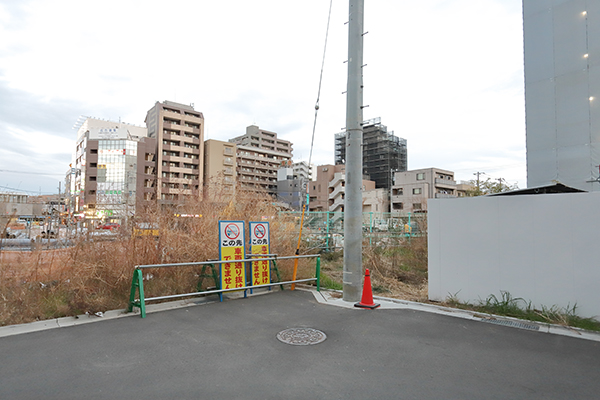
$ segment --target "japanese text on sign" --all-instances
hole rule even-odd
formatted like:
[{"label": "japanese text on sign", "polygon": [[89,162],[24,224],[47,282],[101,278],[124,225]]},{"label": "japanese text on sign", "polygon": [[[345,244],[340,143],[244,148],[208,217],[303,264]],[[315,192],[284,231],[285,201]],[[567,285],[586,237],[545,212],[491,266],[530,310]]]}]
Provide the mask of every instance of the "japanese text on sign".
[{"label": "japanese text on sign", "polygon": [[[262,254],[270,254],[269,244],[269,222],[250,222],[250,238],[251,252],[253,255]],[[270,275],[269,260],[253,261],[252,264],[252,285],[270,284]]]},{"label": "japanese text on sign", "polygon": [[[240,221],[219,221],[219,226],[220,260],[225,261],[243,260],[245,256],[244,233],[244,223]],[[221,264],[221,289],[241,288],[245,286],[246,278],[244,262],[234,262]]]}]

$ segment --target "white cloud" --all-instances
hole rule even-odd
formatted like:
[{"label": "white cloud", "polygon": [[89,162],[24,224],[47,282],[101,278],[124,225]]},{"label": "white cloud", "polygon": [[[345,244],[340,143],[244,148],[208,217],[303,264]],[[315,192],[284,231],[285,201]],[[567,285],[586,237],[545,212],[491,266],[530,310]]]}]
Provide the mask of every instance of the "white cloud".
[{"label": "white cloud", "polygon": [[[308,160],[329,2],[320,0],[306,0],[298,4],[279,0],[169,1],[122,1],[84,2],[76,0],[30,1],[15,8],[0,5],[0,36],[10,39],[0,41],[0,79],[13,90],[29,93],[50,102],[70,102],[84,114],[142,125],[147,111],[156,101],[170,100],[193,104],[206,116],[206,137],[224,140],[244,133],[247,125],[256,124],[294,142],[295,157]],[[447,169],[476,169],[498,165],[521,165],[511,170],[498,169],[498,176],[509,174],[525,187],[523,74],[522,69],[522,30],[520,0],[436,0],[411,2],[382,0],[366,3],[365,35],[365,119],[379,117],[395,134],[408,139],[409,168],[434,166]],[[347,37],[347,3],[334,0],[313,155],[314,163],[333,163],[333,136],[345,126],[345,102]],[[74,144],[56,141],[70,150]],[[69,128],[79,114],[70,116]],[[38,126],[30,136],[40,135]]]}]

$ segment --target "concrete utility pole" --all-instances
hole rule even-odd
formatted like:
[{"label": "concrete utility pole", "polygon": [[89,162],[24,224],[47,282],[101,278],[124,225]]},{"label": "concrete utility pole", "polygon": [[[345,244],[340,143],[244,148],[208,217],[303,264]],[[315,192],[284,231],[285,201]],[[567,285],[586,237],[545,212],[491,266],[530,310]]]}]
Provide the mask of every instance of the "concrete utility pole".
[{"label": "concrete utility pole", "polygon": [[477,176],[476,182],[477,186],[477,190],[479,191],[480,187],[480,175],[484,175],[486,173],[484,172],[479,172],[479,171],[475,173],[472,174]]},{"label": "concrete utility pole", "polygon": [[362,125],[363,117],[363,82],[362,78],[363,52],[364,0],[350,0],[349,15],[348,73],[347,90],[346,135],[346,162],[345,179],[346,183],[344,215],[344,259],[343,282],[343,301],[356,302],[360,300],[361,294],[362,272],[362,152],[363,129]]}]

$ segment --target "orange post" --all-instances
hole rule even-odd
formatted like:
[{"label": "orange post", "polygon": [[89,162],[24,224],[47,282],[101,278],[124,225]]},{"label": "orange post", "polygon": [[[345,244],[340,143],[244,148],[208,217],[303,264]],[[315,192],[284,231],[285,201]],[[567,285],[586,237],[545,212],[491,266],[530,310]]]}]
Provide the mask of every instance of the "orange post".
[{"label": "orange post", "polygon": [[[299,250],[301,242],[301,238],[303,225],[304,214],[306,209],[306,205],[303,205],[302,215],[301,216],[301,220],[300,231],[295,255],[299,255]],[[298,264],[298,259],[297,257],[294,261],[294,265],[293,274],[292,280],[296,280]],[[291,290],[295,290],[295,283],[291,283]]]}]

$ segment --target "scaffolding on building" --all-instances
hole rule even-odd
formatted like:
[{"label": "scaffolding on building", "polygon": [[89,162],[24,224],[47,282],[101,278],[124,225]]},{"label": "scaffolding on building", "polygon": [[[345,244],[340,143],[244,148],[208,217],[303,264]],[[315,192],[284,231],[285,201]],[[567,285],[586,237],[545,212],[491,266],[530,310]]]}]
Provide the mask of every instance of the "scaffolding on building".
[{"label": "scaffolding on building", "polygon": [[[388,132],[387,127],[381,123],[380,117],[363,122],[363,174],[368,176],[370,180],[374,181],[377,188],[383,188],[390,189],[392,185],[392,172],[407,171],[407,143],[406,139],[395,136],[393,131]],[[346,133],[342,132],[335,135],[335,164],[345,164],[346,152]]]}]

